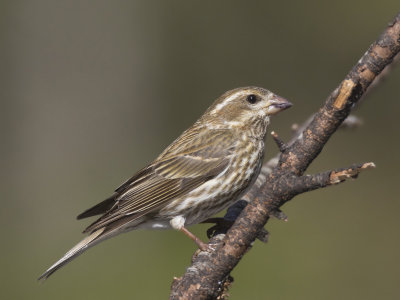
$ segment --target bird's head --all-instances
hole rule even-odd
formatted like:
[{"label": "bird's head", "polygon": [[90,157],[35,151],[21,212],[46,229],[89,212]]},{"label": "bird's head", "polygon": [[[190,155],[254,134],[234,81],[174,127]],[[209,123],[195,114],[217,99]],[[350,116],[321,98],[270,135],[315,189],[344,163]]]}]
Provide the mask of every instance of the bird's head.
[{"label": "bird's head", "polygon": [[212,122],[214,126],[219,127],[248,129],[253,136],[261,137],[265,135],[267,125],[269,124],[269,116],[273,115],[292,106],[290,102],[283,98],[263,88],[255,87],[245,87],[228,91],[218,98],[202,117],[208,121]]}]

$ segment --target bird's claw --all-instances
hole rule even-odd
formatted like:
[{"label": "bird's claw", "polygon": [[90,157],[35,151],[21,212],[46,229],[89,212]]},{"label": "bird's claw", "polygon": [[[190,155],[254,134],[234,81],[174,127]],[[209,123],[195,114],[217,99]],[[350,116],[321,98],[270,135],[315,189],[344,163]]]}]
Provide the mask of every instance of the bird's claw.
[{"label": "bird's claw", "polygon": [[215,251],[217,249],[215,248],[209,244],[207,244],[203,242],[200,243],[198,243],[199,249],[204,252],[208,252],[211,253]]}]

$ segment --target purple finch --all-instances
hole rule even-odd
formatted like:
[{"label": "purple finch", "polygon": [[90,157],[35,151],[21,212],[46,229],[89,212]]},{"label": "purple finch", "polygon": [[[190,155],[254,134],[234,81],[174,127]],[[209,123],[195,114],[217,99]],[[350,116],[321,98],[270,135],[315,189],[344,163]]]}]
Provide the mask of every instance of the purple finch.
[{"label": "purple finch", "polygon": [[207,245],[187,230],[186,226],[198,224],[236,202],[248,190],[259,174],[264,154],[264,140],[270,116],[291,106],[290,102],[265,89],[256,87],[246,87],[232,90],[225,93],[214,102],[193,126],[188,129],[169,146],[151,163],[141,170],[115,190],[114,194],[110,197],[79,215],[78,219],[99,215],[103,215],[84,230],[89,235],[68,252],[45,272],[39,279],[45,279],[58,269],[89,248],[104,240],[121,233],[140,228],[154,229],[161,228],[173,228],[183,232],[196,242],[201,250],[207,250]]}]

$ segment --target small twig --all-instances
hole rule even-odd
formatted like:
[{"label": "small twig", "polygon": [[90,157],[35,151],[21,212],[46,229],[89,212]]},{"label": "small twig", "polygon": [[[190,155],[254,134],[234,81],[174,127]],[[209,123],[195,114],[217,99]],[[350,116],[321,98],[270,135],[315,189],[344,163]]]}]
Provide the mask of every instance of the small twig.
[{"label": "small twig", "polygon": [[341,183],[348,179],[352,178],[356,178],[361,172],[367,169],[374,168],[375,164],[372,162],[365,163],[351,166],[347,168],[343,168],[316,174],[310,175],[305,175],[298,177],[295,181],[295,189],[298,194],[303,193],[317,189]]},{"label": "small twig", "polygon": [[283,141],[274,130],[273,132],[272,130],[271,134],[281,153],[285,152],[285,151],[287,148],[287,146]]},{"label": "small twig", "polygon": [[329,180],[331,185],[339,183],[349,178],[356,178],[360,172],[367,169],[374,168],[376,167],[374,163],[373,162],[369,162],[358,166],[354,166],[347,169],[342,170],[334,171],[331,172]]}]

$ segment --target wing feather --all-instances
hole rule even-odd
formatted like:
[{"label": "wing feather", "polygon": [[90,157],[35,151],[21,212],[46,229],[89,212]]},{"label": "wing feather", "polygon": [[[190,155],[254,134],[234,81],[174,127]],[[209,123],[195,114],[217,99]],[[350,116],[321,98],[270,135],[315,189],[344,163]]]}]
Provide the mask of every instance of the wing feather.
[{"label": "wing feather", "polygon": [[175,199],[188,193],[207,181],[216,176],[226,169],[229,163],[234,145],[232,145],[232,136],[230,131],[224,130],[207,131],[207,136],[200,131],[195,134],[192,132],[186,132],[169,147],[151,164],[140,171],[122,185],[116,191],[115,204],[101,217],[89,226],[84,232],[92,232],[98,229],[111,224],[126,216],[131,216],[134,221],[135,215],[139,218],[147,214],[163,207]]}]

